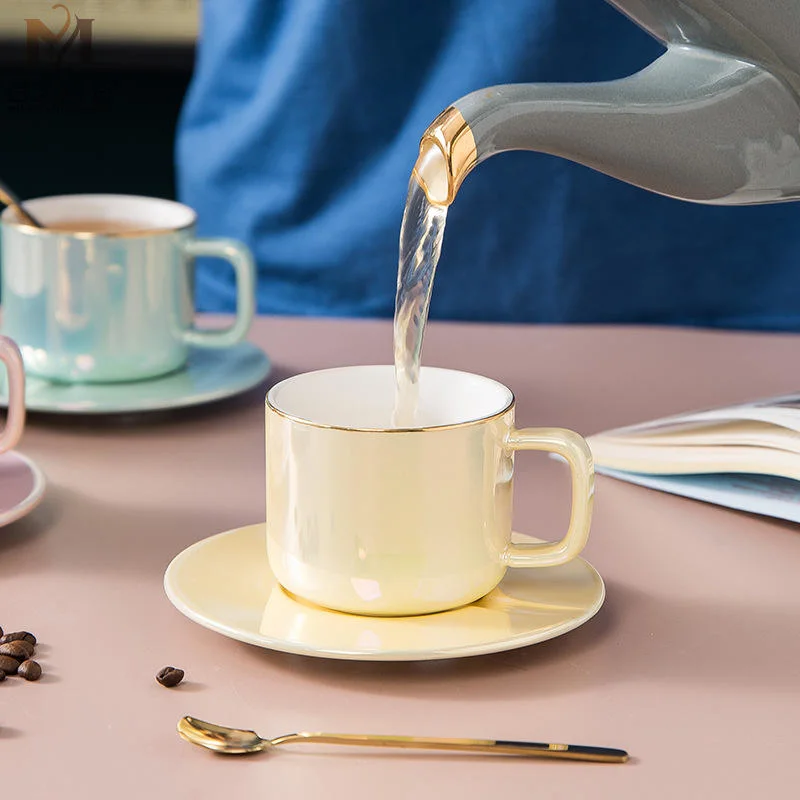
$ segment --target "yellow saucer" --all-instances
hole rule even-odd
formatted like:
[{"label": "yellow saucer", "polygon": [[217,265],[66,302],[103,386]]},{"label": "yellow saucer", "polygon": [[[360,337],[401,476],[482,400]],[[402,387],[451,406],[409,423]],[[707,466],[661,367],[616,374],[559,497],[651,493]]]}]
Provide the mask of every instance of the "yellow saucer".
[{"label": "yellow saucer", "polygon": [[486,654],[525,646],[560,636],[589,620],[600,608],[606,595],[602,580],[594,568],[580,557],[563,566],[540,569],[510,569],[498,587],[484,598],[466,607],[430,615],[409,617],[365,617],[327,610],[293,597],[279,586],[268,565],[263,523],[208,537],[184,550],[170,564],[163,579],[167,596],[179,611],[201,625],[229,637],[264,648],[309,656],[355,660],[386,661],[430,660]]}]

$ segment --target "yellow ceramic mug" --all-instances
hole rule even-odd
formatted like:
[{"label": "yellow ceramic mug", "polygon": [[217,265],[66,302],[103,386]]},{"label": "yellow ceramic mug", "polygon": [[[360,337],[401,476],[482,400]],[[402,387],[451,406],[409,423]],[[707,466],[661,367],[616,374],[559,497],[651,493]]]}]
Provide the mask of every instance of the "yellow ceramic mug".
[{"label": "yellow ceramic mug", "polygon": [[[469,603],[492,591],[509,567],[548,567],[569,561],[584,548],[589,533],[595,472],[585,439],[572,431],[556,428],[515,429],[513,393],[492,379],[461,372],[423,366],[419,385],[418,428],[392,428],[395,394],[392,366],[356,366],[306,373],[284,380],[269,391],[266,404],[266,531],[269,562],[279,583],[291,593],[317,604],[345,612],[376,615],[411,615],[440,611]],[[551,451],[564,457],[572,469],[572,509],[568,532],[560,542],[511,544],[513,463],[515,450]]]}]

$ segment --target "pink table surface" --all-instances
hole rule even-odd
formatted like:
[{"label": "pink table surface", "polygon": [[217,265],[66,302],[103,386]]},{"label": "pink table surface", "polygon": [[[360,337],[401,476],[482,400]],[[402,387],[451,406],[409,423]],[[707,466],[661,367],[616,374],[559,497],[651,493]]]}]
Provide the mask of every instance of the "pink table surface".
[{"label": "pink table surface", "polygon": [[[393,664],[337,662],[277,654],[234,642],[191,623],[171,607],[162,590],[163,571],[173,556],[195,540],[263,519],[263,388],[233,401],[163,416],[102,420],[31,416],[20,450],[35,459],[50,480],[46,500],[30,517],[0,531],[0,625],[35,631],[46,676],[36,685],[10,679],[0,686],[0,792],[7,797],[208,798],[212,797],[391,798],[715,798],[790,797],[796,792],[800,707],[800,534],[796,527],[600,479],[591,541],[585,554],[607,580],[608,600],[595,620],[558,640],[503,654],[442,662]],[[518,396],[518,423],[570,426],[585,434],[671,412],[795,390],[800,341],[797,337],[633,328],[484,326],[433,324],[426,344],[425,363],[478,371],[507,383]],[[184,713],[273,735],[305,729],[564,741],[626,747],[635,758],[627,765],[597,765],[450,755],[299,749],[243,759],[218,757],[180,741],[174,725]],[[272,354],[275,378],[332,364],[387,362],[392,341],[389,322],[259,319],[251,336]],[[563,472],[542,455],[518,459],[517,529],[551,538],[566,524],[568,491]],[[186,669],[187,681],[171,692],[157,685],[152,676],[167,663]]]}]

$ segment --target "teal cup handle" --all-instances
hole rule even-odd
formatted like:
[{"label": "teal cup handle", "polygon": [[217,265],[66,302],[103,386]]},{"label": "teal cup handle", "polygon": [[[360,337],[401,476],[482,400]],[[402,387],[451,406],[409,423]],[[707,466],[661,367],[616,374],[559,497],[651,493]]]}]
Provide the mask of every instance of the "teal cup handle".
[{"label": "teal cup handle", "polygon": [[191,328],[182,332],[181,336],[185,344],[199,347],[216,349],[229,347],[244,339],[252,322],[255,311],[255,266],[253,257],[248,247],[242,243],[232,239],[222,238],[199,238],[186,240],[183,245],[184,252],[191,257],[216,257],[227,261],[233,266],[236,282],[236,318],[230,327],[220,330],[206,330]]},{"label": "teal cup handle", "polygon": [[19,442],[24,428],[25,418],[25,376],[21,352],[14,341],[4,336],[0,336],[0,360],[4,364],[7,375],[7,417],[5,426],[0,433],[0,453],[4,453],[12,449]]}]

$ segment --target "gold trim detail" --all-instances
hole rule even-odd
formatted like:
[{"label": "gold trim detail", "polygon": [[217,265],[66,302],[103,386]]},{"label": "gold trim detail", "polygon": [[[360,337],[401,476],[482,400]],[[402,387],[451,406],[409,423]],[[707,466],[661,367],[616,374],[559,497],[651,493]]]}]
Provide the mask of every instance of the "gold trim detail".
[{"label": "gold trim detail", "polygon": [[271,403],[268,392],[265,402],[267,409],[276,415],[293,423],[315,428],[360,433],[414,433],[435,432],[469,427],[484,424],[495,420],[514,410],[516,401],[513,392],[509,389],[511,397],[507,406],[501,410],[489,416],[463,422],[443,425],[411,428],[374,428],[352,427],[322,423],[317,422],[292,415],[279,409]]},{"label": "gold trim detail", "polygon": [[[437,116],[423,135],[420,141],[420,154],[412,173],[425,192],[427,198],[432,204],[449,206],[453,201],[464,179],[477,163],[477,148],[472,130],[459,110],[454,106],[450,106]],[[417,168],[427,150],[432,147],[436,147],[443,153],[447,166],[448,191],[446,199],[432,197],[429,192],[429,188],[421,176]]]},{"label": "gold trim detail", "polygon": [[[176,201],[135,195],[126,195],[86,193],[80,194],[48,196],[36,198],[25,202],[32,203],[40,201],[59,201],[65,204],[90,198],[109,200],[117,200],[121,199],[165,204],[182,209],[192,215],[186,224],[168,227],[139,228],[116,232],[100,231],[80,231],[58,230],[46,226],[39,228],[20,220],[14,206],[8,206],[0,215],[0,226],[14,228],[27,235],[63,236],[81,240],[106,239],[146,238],[193,230],[197,223],[197,214],[194,209]],[[58,224],[68,224],[67,220]]]},{"label": "gold trim detail", "polygon": [[46,227],[38,228],[23,222],[11,221],[0,218],[0,225],[15,228],[26,235],[45,236],[63,236],[82,240],[95,239],[146,238],[177,233],[192,230],[196,224],[196,218],[186,225],[170,228],[140,229],[116,232],[106,232],[74,231],[58,230]]}]

